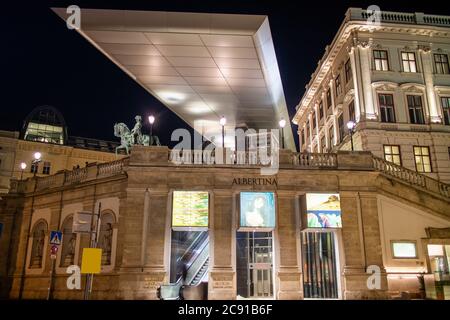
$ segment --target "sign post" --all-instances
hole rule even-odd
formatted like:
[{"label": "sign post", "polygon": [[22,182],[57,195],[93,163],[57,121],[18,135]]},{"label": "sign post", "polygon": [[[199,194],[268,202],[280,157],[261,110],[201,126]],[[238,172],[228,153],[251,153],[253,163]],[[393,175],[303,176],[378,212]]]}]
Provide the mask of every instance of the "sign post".
[{"label": "sign post", "polygon": [[60,231],[51,231],[50,236],[50,246],[51,244],[50,251],[51,264],[50,277],[48,291],[47,300],[51,300],[51,296],[54,279],[55,268],[55,264],[59,247],[62,243],[62,232]]},{"label": "sign post", "polygon": [[[91,216],[91,222],[90,243],[90,248],[97,248],[99,234],[100,230],[101,220],[100,213],[101,215],[101,203],[99,203],[98,212],[96,215],[97,216],[97,220],[95,224],[94,223],[93,218],[94,220],[94,215]],[[84,298],[85,300],[89,300],[92,291],[93,281],[93,277],[94,273],[89,272],[87,274],[85,290]],[[84,257],[84,253],[83,251],[83,255]]]},{"label": "sign post", "polygon": [[90,237],[90,243],[89,248],[84,248],[82,257],[81,274],[86,274],[86,283],[84,293],[84,299],[88,301],[92,291],[93,281],[93,275],[101,272],[101,262],[102,250],[97,248],[101,223],[101,202],[99,202],[98,211],[97,213],[91,212],[77,212],[74,216],[72,232],[77,233],[88,233]]}]

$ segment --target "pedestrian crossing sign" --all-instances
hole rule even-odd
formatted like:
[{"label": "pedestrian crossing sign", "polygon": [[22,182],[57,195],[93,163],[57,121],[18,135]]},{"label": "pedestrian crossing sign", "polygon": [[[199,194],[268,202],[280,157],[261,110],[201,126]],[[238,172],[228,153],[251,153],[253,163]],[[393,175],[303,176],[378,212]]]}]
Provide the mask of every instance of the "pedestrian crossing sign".
[{"label": "pedestrian crossing sign", "polygon": [[55,245],[61,245],[62,241],[62,232],[60,231],[51,231],[50,236],[50,244]]}]

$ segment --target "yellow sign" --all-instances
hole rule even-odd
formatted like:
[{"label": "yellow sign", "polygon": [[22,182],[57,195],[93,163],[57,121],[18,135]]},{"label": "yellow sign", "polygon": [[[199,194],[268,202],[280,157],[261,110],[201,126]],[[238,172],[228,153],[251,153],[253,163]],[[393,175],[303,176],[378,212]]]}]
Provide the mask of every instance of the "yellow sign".
[{"label": "yellow sign", "polygon": [[101,272],[101,267],[102,249],[94,248],[84,248],[83,251],[82,255],[81,272],[83,274],[97,274]]}]

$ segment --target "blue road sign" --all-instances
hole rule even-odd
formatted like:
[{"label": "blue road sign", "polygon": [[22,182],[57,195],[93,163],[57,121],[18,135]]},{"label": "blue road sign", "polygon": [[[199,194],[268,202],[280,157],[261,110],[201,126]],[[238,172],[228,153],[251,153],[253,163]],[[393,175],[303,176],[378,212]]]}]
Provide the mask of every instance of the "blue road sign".
[{"label": "blue road sign", "polygon": [[62,241],[62,232],[60,231],[51,231],[50,236],[50,244],[55,245],[61,245]]}]

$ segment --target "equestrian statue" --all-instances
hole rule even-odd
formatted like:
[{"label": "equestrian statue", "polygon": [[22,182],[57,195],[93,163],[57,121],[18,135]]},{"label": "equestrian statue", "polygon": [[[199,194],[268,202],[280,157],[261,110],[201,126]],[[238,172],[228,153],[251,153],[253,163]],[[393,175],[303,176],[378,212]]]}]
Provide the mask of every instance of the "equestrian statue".
[{"label": "equestrian statue", "polygon": [[154,145],[161,146],[159,139],[156,135],[149,136],[149,135],[142,134],[142,117],[138,115],[134,118],[136,122],[132,130],[130,131],[127,125],[123,123],[116,123],[114,126],[114,136],[121,138],[120,145],[116,149],[116,154],[117,156],[118,150],[125,149],[127,155],[129,154],[130,148],[134,145],[141,145],[145,146]]}]

